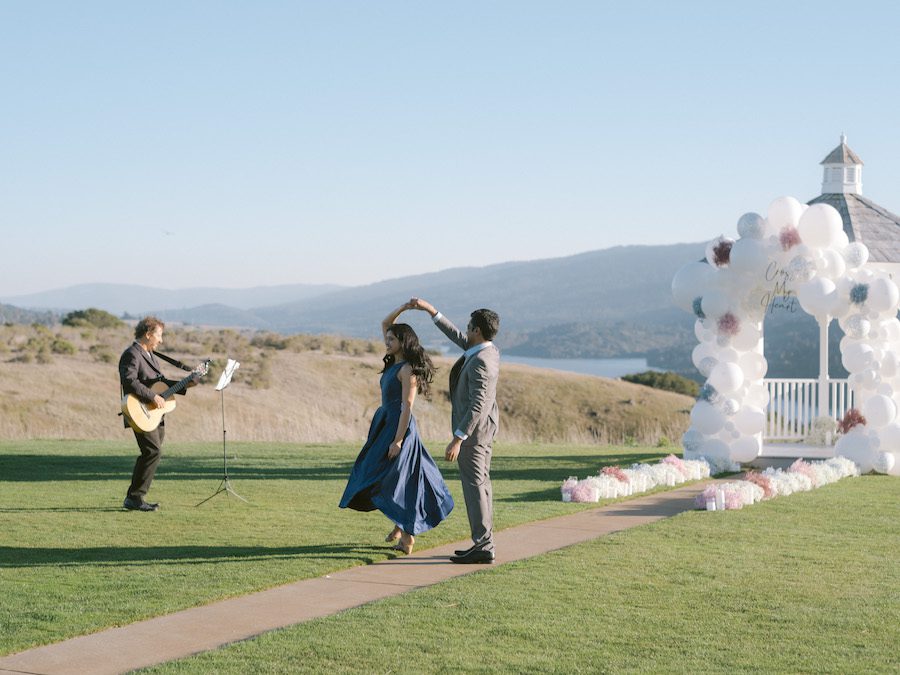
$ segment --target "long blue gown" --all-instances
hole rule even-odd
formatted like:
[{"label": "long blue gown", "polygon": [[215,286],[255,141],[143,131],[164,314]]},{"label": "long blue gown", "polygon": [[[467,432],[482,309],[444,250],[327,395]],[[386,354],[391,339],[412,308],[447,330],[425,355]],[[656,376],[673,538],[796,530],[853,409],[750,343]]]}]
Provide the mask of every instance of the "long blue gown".
[{"label": "long blue gown", "polygon": [[392,460],[388,459],[387,452],[396,435],[401,412],[402,386],[397,376],[404,362],[398,362],[389,367],[381,376],[382,404],[373,417],[366,442],[356,460],[340,503],[340,507],[363,511],[379,510],[405,532],[416,535],[433,528],[449,515],[455,504],[438,468],[420,439],[415,419],[412,415],[402,442],[400,454]]}]

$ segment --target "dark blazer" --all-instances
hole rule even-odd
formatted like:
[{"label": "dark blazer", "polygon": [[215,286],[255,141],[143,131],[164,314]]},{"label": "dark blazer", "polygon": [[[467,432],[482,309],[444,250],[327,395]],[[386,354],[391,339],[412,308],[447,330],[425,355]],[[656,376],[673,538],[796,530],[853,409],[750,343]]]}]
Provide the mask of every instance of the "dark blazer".
[{"label": "dark blazer", "polygon": [[[121,355],[118,368],[119,372],[122,395],[133,394],[146,403],[152,403],[155,394],[149,388],[156,382],[163,381],[168,387],[176,384],[178,380],[171,380],[165,377],[161,370],[155,355],[143,349],[136,340]],[[126,428],[129,426],[127,420],[123,420]],[[165,422],[164,416],[161,425]],[[185,390],[178,393],[184,394]]]}]

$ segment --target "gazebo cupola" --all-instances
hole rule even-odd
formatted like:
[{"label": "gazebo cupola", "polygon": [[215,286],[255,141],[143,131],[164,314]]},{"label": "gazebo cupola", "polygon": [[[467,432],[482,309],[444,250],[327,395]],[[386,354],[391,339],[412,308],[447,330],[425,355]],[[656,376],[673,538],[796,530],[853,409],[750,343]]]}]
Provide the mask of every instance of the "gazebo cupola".
[{"label": "gazebo cupola", "polygon": [[840,145],[833,150],[821,163],[824,168],[822,188],[822,194],[862,194],[862,180],[861,176],[863,163],[857,155],[848,147],[846,135],[841,134]]}]

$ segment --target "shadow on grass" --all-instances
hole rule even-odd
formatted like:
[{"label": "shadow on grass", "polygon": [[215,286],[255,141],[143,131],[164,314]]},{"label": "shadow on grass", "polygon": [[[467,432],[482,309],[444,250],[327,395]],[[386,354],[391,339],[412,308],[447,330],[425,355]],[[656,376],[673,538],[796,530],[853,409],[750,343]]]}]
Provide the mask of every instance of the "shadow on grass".
[{"label": "shadow on grass", "polygon": [[389,548],[354,544],[338,544],[331,543],[294,547],[182,546],[138,547],[38,548],[0,546],[0,568],[96,566],[111,565],[118,566],[138,566],[195,563],[202,564],[225,562],[269,561],[277,559],[301,558],[351,561],[371,564],[394,554]]},{"label": "shadow on grass", "polygon": [[[13,454],[0,456],[0,480],[13,482],[129,480],[137,452],[132,454],[87,456],[81,455],[64,456]],[[659,458],[664,452],[636,452],[611,455],[546,455],[541,457],[523,456],[493,456],[491,476],[494,481],[562,481],[572,474],[580,478],[597,473],[602,467],[610,465],[627,465]],[[353,461],[337,461],[329,465],[303,466],[300,458],[296,467],[271,467],[251,465],[253,460],[245,458],[229,459],[228,473],[232,478],[244,480],[342,480],[348,477]],[[221,455],[212,454],[208,457],[167,457],[164,450],[157,478],[168,480],[220,479],[222,473]],[[448,464],[438,457],[438,465],[448,480],[458,480],[457,464]],[[535,494],[549,494],[548,490]]]},{"label": "shadow on grass", "polygon": [[[129,480],[137,456],[137,452],[129,455],[73,456],[57,456],[17,454],[0,456],[0,481],[21,482],[68,481]],[[270,468],[247,466],[248,460],[229,460],[228,472],[230,476],[253,480],[332,480],[348,477],[352,462],[337,462],[333,465],[289,468],[279,467]],[[222,477],[222,455],[203,458],[167,457],[164,451],[157,477],[169,480],[194,480]]]}]

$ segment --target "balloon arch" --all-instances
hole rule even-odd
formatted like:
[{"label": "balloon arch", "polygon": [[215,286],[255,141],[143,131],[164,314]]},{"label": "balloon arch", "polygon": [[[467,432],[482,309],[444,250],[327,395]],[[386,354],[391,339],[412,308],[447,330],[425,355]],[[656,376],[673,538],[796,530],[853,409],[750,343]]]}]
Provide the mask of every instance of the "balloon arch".
[{"label": "balloon arch", "polygon": [[[699,342],[692,354],[694,364],[707,380],[691,413],[691,426],[682,439],[686,458],[704,457],[718,462],[747,463],[760,456],[769,395],[764,379],[768,366],[763,354],[763,322],[766,312],[782,303],[799,302],[800,307],[825,325],[835,317],[845,333],[840,345],[842,362],[848,372],[856,406],[842,419],[835,452],[856,462],[863,473],[871,470],[900,476],[900,321],[897,316],[900,305],[900,291],[887,272],[867,267],[868,249],[860,242],[849,243],[839,213],[826,203],[807,206],[792,197],[781,197],[770,204],[766,218],[751,212],[738,219],[738,240],[720,237],[707,244],[706,261],[690,263],[677,272],[671,285],[676,304],[696,315],[695,332]],[[834,425],[828,410],[819,411],[819,421]]]}]

